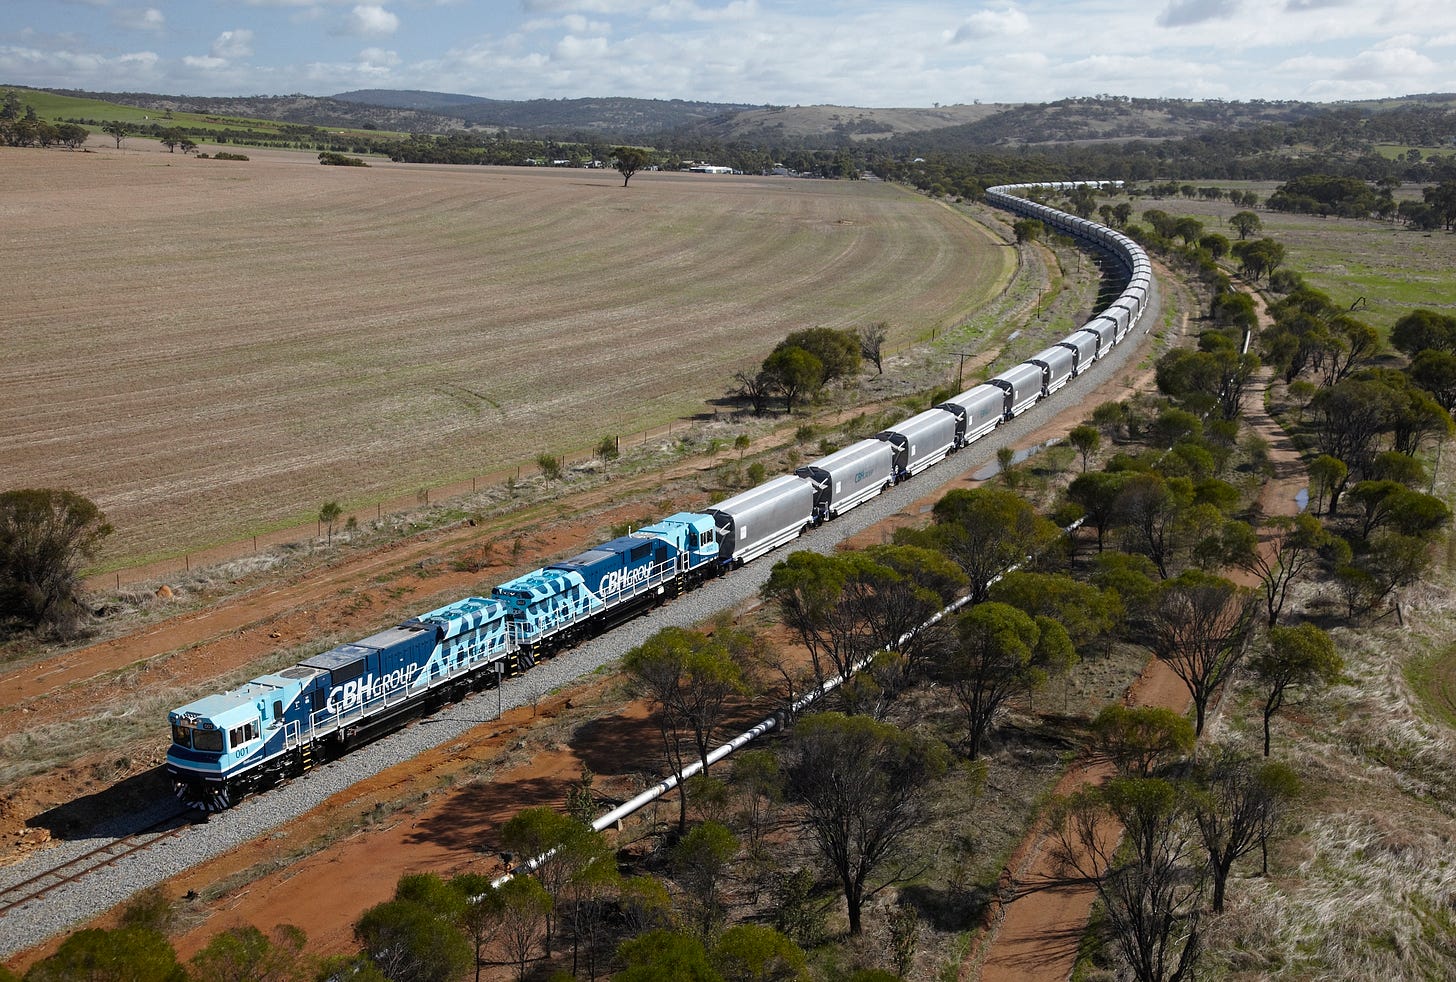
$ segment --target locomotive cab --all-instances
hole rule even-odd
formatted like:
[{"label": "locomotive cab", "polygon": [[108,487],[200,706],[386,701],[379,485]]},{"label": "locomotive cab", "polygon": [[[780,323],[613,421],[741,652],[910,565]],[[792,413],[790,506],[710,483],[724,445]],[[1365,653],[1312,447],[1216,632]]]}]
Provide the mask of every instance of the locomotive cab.
[{"label": "locomotive cab", "polygon": [[173,737],[166,756],[166,770],[172,776],[174,792],[180,799],[208,810],[226,808],[239,791],[245,791],[275,773],[267,766],[281,755],[289,744],[297,746],[301,726],[289,726],[288,713],[301,703],[302,681],[275,675],[257,678],[234,690],[202,699],[168,713]]},{"label": "locomotive cab", "polygon": [[714,516],[700,513],[679,512],[630,534],[634,537],[659,539],[666,542],[676,550],[680,570],[689,586],[715,572],[720,549]]}]

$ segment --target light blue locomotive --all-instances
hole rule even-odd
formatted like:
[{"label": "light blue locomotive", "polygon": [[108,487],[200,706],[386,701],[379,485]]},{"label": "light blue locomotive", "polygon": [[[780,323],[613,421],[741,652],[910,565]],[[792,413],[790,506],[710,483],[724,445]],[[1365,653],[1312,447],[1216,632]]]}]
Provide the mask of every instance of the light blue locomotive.
[{"label": "light blue locomotive", "polygon": [[[1151,286],[1151,266],[1144,251],[1123,234],[1024,198],[1017,194],[1033,184],[988,189],[988,203],[1035,217],[1114,255],[1130,274],[1127,287],[1113,303],[1064,340],[990,380],[857,444],[697,512],[683,512],[494,587],[490,597],[468,597],[217,695],[208,696],[170,712],[172,737],[166,764],[178,797],[204,810],[226,809],[242,795],[304,772],[319,761],[517,670],[738,565],[751,561],[931,466],[1057,391],[1123,339],[1144,312]],[[1076,183],[1050,187],[1070,191]]]},{"label": "light blue locomotive", "polygon": [[503,676],[533,666],[535,661],[687,588],[720,570],[716,525],[712,515],[679,513],[641,530],[499,585],[489,598],[472,597],[420,615],[370,637],[326,651],[282,671],[253,679],[239,688],[180,707],[169,714],[173,738],[165,763],[178,797],[208,812],[228,808],[242,795],[304,772],[318,762]]},{"label": "light blue locomotive", "polygon": [[276,673],[260,676],[235,689],[182,706],[169,714],[173,738],[165,763],[178,797],[207,811],[226,809],[241,795],[307,771],[316,763],[397,724],[405,717],[481,686],[497,668],[504,670],[515,647],[514,632],[506,607],[492,599],[470,597],[419,616],[357,642],[339,646]]}]

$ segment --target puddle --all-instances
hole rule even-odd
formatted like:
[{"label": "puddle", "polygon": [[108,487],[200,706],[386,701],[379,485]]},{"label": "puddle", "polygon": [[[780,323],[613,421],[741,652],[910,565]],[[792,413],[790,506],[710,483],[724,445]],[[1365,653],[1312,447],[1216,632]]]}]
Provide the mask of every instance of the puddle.
[{"label": "puddle", "polygon": [[[1018,464],[1046,448],[1056,445],[1061,442],[1059,438],[1053,438],[1042,444],[1036,445],[1026,449],[1016,449],[1012,459],[1012,466]],[[999,463],[991,462],[971,475],[972,479],[979,482],[987,481],[1000,473]]]}]

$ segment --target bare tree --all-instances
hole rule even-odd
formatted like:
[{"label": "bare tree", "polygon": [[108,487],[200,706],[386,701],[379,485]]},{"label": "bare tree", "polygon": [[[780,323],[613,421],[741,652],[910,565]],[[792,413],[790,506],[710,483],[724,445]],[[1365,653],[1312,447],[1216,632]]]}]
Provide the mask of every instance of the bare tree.
[{"label": "bare tree", "polygon": [[1232,747],[1217,747],[1194,774],[1201,790],[1194,797],[1194,810],[1208,859],[1213,886],[1212,907],[1214,914],[1224,910],[1226,884],[1234,863],[1257,847],[1263,848],[1276,830],[1287,806],[1297,792],[1299,783],[1293,771],[1283,764],[1264,762],[1240,753]]},{"label": "bare tree", "polygon": [[[1198,829],[1188,795],[1178,785],[1158,779],[1118,778],[1103,786],[1086,789],[1063,801],[1053,822],[1059,831],[1058,860],[1093,884],[1104,907],[1107,929],[1124,964],[1137,982],[1179,982],[1190,977],[1201,954],[1200,918],[1207,876]],[[1115,831],[1120,827],[1123,833],[1120,841]]]},{"label": "bare tree", "polygon": [[[845,897],[851,935],[862,933],[861,910],[866,898],[880,888],[869,888],[870,879],[890,860],[898,843],[911,831],[924,825],[927,816],[930,781],[945,771],[947,763],[944,747],[865,716],[849,716],[832,712],[813,715],[796,726],[787,773],[790,794],[805,807],[803,822],[813,835],[821,854],[836,872]],[[908,871],[896,868],[881,885],[902,881]]]},{"label": "bare tree", "polygon": [[552,904],[550,896],[536,879],[518,876],[510,879],[498,889],[500,906],[498,939],[507,956],[517,967],[517,979],[523,982],[528,975],[535,950],[540,942]]},{"label": "bare tree", "polygon": [[777,384],[773,377],[762,371],[752,375],[742,371],[735,373],[733,378],[737,385],[736,394],[749,402],[755,415],[763,415],[767,410],[770,401],[777,391]]},{"label": "bare tree", "polygon": [[[1317,518],[1307,513],[1296,516],[1278,516],[1268,521],[1264,530],[1269,535],[1267,545],[1262,549],[1253,528],[1248,529],[1247,541],[1229,551],[1234,564],[1258,577],[1263,594],[1267,624],[1271,627],[1277,623],[1287,600],[1291,587],[1315,567],[1320,560],[1319,551],[1331,538]],[[1236,523],[1231,523],[1230,531],[1240,528]]]},{"label": "bare tree", "polygon": [[883,374],[883,346],[889,335],[889,324],[885,321],[880,321],[870,325],[863,326],[859,330],[858,335],[862,357],[874,363],[878,374]]},{"label": "bare tree", "polygon": [[1199,570],[1189,570],[1159,586],[1148,615],[1152,630],[1152,647],[1155,655],[1165,662],[1186,685],[1195,709],[1195,732],[1201,736],[1209,703],[1214,692],[1230,678],[1244,655],[1253,625],[1255,600],[1248,592],[1225,579]]}]

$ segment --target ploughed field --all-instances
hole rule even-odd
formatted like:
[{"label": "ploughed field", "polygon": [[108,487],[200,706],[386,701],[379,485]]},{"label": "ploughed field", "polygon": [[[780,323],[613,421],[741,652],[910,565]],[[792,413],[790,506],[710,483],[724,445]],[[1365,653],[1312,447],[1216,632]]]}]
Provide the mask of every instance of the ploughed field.
[{"label": "ploughed field", "polygon": [[791,330],[890,322],[892,346],[962,320],[997,286],[1015,256],[960,213],[894,187],[871,182],[642,173],[625,190],[616,172],[402,165],[374,162],[370,168],[322,167],[308,154],[248,150],[248,162],[197,160],[133,139],[92,153],[0,149],[7,187],[0,255],[8,284],[0,383],[0,447],[8,487],[62,486],[93,496],[116,527],[103,563],[121,566],[308,520],[327,499],[355,506],[555,454],[585,451],[609,434],[630,433],[703,408]]}]

